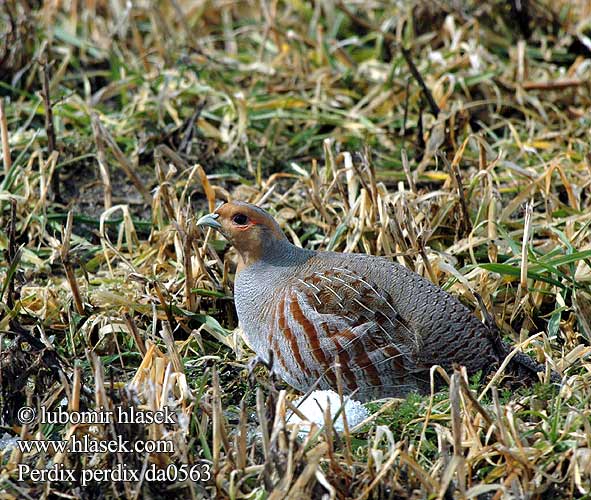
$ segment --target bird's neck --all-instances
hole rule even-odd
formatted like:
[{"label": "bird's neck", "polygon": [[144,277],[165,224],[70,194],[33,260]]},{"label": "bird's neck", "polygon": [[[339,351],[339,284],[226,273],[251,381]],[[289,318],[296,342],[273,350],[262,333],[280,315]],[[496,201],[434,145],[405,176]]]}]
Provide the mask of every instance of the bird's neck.
[{"label": "bird's neck", "polygon": [[240,257],[237,269],[237,274],[253,265],[265,267],[288,267],[300,264],[304,262],[314,254],[313,251],[300,248],[289,242],[286,237],[282,239],[275,239],[263,240],[258,248],[254,251],[243,251],[239,252]]}]

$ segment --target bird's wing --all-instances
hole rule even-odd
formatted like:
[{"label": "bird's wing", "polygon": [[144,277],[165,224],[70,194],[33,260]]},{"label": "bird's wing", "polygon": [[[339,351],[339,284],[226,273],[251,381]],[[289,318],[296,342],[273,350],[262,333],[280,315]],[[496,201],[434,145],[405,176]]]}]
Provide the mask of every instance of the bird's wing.
[{"label": "bird's wing", "polygon": [[320,271],[314,271],[302,276],[294,276],[289,285],[283,292],[277,311],[277,325],[293,352],[300,350],[294,360],[305,371],[310,371],[312,367],[325,367],[325,376],[333,382],[334,373],[330,368],[336,361],[340,362],[344,385],[351,390],[371,386],[381,387],[388,393],[387,385],[404,385],[413,374],[424,371],[424,367],[417,366],[417,355],[421,347],[421,339],[396,311],[388,294],[367,278],[346,267],[333,267]]}]

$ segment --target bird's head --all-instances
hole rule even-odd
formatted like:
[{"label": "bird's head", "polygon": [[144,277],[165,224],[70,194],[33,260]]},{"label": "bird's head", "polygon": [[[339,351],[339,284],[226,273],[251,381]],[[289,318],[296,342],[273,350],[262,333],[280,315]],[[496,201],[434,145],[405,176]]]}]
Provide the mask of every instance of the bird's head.
[{"label": "bird's head", "polygon": [[197,222],[197,226],[208,226],[220,232],[237,250],[243,261],[243,265],[247,266],[259,260],[279,245],[286,243],[287,239],[272,216],[262,209],[252,204],[238,201],[232,201],[221,205],[212,213],[201,217]]}]

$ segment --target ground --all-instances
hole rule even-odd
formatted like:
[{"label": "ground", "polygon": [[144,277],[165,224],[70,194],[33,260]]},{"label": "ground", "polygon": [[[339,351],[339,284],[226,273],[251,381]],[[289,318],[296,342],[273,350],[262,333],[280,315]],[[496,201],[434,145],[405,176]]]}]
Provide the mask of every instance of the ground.
[{"label": "ground", "polygon": [[[11,1],[0,3],[1,140],[0,207],[0,497],[5,498],[75,497],[86,498],[583,498],[591,495],[591,266],[591,5],[586,1],[315,1],[59,1]],[[468,377],[458,366],[442,389],[427,395],[368,403],[369,420],[338,434],[329,422],[303,439],[285,417],[298,393],[259,367],[249,376],[247,365],[252,353],[242,340],[231,298],[236,255],[219,236],[196,229],[194,220],[228,198],[257,202],[272,213],[292,241],[307,248],[387,255],[444,287],[482,317],[478,294],[508,342],[546,367],[536,384],[517,387],[502,367],[487,376]],[[71,449],[73,441],[151,443],[160,449]],[[144,412],[131,425],[114,416],[133,409]],[[72,422],[71,415],[112,416],[101,422]],[[166,411],[174,413],[173,421],[145,421]],[[21,447],[32,441],[51,444],[47,450]],[[50,419],[43,411],[71,416],[64,421]],[[123,470],[136,472],[139,480],[124,481]],[[560,375],[561,383],[550,383],[551,370]]]}]

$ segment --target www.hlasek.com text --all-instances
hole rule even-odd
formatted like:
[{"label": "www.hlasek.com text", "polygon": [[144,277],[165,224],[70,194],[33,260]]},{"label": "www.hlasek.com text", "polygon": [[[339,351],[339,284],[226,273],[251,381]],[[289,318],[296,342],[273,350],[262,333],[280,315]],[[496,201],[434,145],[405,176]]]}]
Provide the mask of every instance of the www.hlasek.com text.
[{"label": "www.hlasek.com text", "polygon": [[75,453],[130,453],[134,452],[139,453],[174,453],[174,445],[172,441],[168,440],[142,440],[132,441],[126,440],[121,436],[117,436],[117,439],[107,440],[99,440],[93,439],[86,435],[80,438],[74,434],[69,440],[18,440],[16,444],[22,453],[62,453],[66,452]]}]

